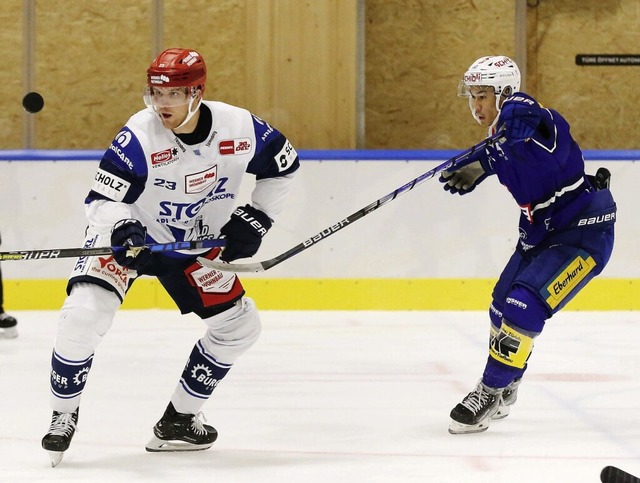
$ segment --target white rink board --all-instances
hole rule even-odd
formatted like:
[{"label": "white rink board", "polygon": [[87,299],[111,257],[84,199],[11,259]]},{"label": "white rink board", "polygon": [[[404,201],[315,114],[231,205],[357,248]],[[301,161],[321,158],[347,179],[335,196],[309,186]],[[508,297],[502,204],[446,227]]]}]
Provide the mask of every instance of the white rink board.
[{"label": "white rink board", "polygon": [[[453,196],[443,190],[437,179],[431,179],[313,247],[265,273],[243,275],[247,277],[281,278],[492,278],[498,275],[516,243],[519,209],[496,177],[491,177],[468,196]],[[81,247],[85,223],[83,201],[88,192],[98,161],[2,161],[0,165],[2,184],[2,202],[0,206],[0,229],[3,251],[29,249]],[[268,259],[293,247],[438,165],[441,161],[342,161],[304,161],[289,198],[290,204],[267,236],[255,260]],[[600,165],[612,171],[612,189],[618,205],[617,239],[612,260],[602,276],[613,278],[637,278],[640,273],[640,261],[636,248],[640,233],[640,219],[635,212],[638,201],[636,180],[640,179],[640,166],[633,161],[587,161],[587,172],[594,173]],[[65,279],[72,268],[73,259],[46,261],[4,262],[2,267],[4,279]],[[253,178],[248,175],[244,194],[238,204],[248,202]]]}]

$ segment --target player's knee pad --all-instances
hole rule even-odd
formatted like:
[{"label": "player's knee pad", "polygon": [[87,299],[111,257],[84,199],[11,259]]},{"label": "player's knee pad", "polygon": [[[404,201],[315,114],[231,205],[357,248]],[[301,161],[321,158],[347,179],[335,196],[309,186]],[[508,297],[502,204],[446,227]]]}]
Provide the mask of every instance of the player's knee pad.
[{"label": "player's knee pad", "polygon": [[208,327],[207,333],[201,340],[204,347],[217,361],[227,364],[231,364],[257,341],[261,332],[261,322],[254,302],[251,298],[243,297],[233,308],[204,320]]},{"label": "player's knee pad", "polygon": [[549,310],[539,297],[530,290],[522,286],[515,286],[508,294],[504,303],[503,318],[512,322],[522,329],[536,334],[542,332],[545,322],[550,316]]},{"label": "player's knee pad", "polygon": [[89,283],[78,283],[73,286],[70,294],[66,299],[60,313],[58,331],[55,343],[55,352],[65,358],[75,360],[85,359],[92,354],[104,335],[108,331],[112,324],[114,316],[120,305],[120,301],[116,294],[97,285]]}]

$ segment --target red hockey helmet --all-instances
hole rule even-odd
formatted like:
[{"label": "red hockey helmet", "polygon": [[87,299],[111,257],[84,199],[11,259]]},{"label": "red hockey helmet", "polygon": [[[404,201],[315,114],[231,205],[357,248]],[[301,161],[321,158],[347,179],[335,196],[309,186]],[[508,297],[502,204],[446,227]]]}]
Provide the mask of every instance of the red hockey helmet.
[{"label": "red hockey helmet", "polygon": [[159,54],[151,64],[147,71],[147,83],[149,87],[198,87],[204,93],[206,79],[206,67],[204,59],[197,51],[189,49],[174,48],[170,48]]}]

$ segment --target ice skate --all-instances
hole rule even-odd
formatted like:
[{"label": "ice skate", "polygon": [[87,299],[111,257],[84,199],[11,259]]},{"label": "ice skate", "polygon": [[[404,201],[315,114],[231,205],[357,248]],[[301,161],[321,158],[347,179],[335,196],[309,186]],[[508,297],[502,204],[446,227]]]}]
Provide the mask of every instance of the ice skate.
[{"label": "ice skate", "polygon": [[217,438],[218,433],[212,426],[204,424],[204,417],[202,413],[192,414],[177,413],[172,403],[170,403],[160,421],[153,427],[154,437],[146,444],[146,450],[150,452],[177,451],[192,451],[205,450],[211,447]]},{"label": "ice skate", "polygon": [[492,419],[496,420],[506,418],[510,412],[510,408],[517,400],[518,387],[523,379],[519,378],[508,385],[504,390],[499,405],[498,410],[492,418]]},{"label": "ice skate", "polygon": [[68,448],[77,428],[78,415],[79,409],[72,413],[64,413],[53,411],[51,424],[48,433],[42,438],[42,448],[48,451],[51,461],[52,467],[55,467],[62,460],[64,453]]},{"label": "ice skate", "polygon": [[492,417],[497,412],[502,396],[502,389],[491,388],[479,382],[475,389],[465,397],[461,403],[457,404],[450,414],[452,420],[449,427],[449,433],[454,434],[461,434],[481,432],[487,430]]},{"label": "ice skate", "polygon": [[18,336],[17,327],[17,321],[14,317],[2,312],[0,315],[0,338],[15,338]]}]

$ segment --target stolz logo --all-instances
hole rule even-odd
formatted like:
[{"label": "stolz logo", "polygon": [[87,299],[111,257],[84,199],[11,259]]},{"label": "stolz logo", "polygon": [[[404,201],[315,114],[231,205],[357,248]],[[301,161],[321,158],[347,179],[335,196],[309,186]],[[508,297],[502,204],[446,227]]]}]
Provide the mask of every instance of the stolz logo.
[{"label": "stolz logo", "polygon": [[172,148],[151,154],[151,160],[152,168],[154,169],[166,166],[175,162],[179,160],[178,154],[178,150],[176,146],[172,147]]},{"label": "stolz logo", "polygon": [[239,139],[226,140],[220,141],[218,145],[220,155],[225,155],[242,154],[251,151],[251,140],[248,138],[237,138]]}]

